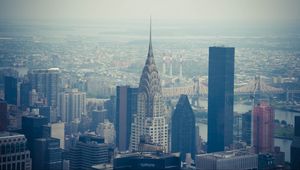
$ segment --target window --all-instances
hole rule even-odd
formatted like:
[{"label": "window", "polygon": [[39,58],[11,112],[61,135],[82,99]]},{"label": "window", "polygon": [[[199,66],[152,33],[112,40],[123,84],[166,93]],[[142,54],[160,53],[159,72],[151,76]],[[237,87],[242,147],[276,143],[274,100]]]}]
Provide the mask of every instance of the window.
[{"label": "window", "polygon": [[21,167],[22,170],[25,169],[25,162],[22,162],[22,169]]},{"label": "window", "polygon": [[25,148],[24,143],[21,143],[20,147],[20,151],[23,152],[24,152],[25,149],[24,146]]},{"label": "window", "polygon": [[6,154],[10,154],[11,153],[10,150],[10,145],[8,144],[6,144]]},{"label": "window", "polygon": [[16,152],[20,152],[20,144],[18,142],[16,145]]},{"label": "window", "polygon": [[1,145],[1,154],[4,155],[5,153],[5,145]]},{"label": "window", "polygon": [[11,144],[11,153],[15,153],[15,144]]}]

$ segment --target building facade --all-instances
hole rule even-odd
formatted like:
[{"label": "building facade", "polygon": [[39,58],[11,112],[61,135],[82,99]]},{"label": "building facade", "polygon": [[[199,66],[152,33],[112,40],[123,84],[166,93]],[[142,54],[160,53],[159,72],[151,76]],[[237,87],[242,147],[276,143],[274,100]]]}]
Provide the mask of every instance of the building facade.
[{"label": "building facade", "polygon": [[65,123],[61,122],[57,123],[52,123],[51,126],[51,132],[50,136],[53,138],[56,138],[60,140],[60,148],[63,149],[64,149],[65,143]]},{"label": "building facade", "polygon": [[233,114],[234,82],[234,54],[235,56],[234,48],[228,47],[209,47],[209,61],[208,100],[208,146],[207,151],[210,152],[224,151],[225,148],[230,146],[233,142]]},{"label": "building facade", "polygon": [[48,106],[52,106],[52,107],[56,108],[59,89],[60,85],[59,86],[60,80],[60,70],[57,68],[52,68],[48,69],[41,69],[33,70],[33,71],[29,73],[29,77],[32,89],[35,89],[37,93],[39,93],[40,96],[46,98]]},{"label": "building facade", "polygon": [[266,102],[263,101],[259,103],[253,108],[253,136],[253,146],[255,150],[256,153],[268,153],[273,152],[274,148],[274,111],[272,107]]},{"label": "building facade", "polygon": [[34,140],[34,145],[32,154],[33,162],[33,170],[62,170],[62,151],[60,148],[60,140],[55,138],[39,138]]},{"label": "building facade", "polygon": [[247,151],[247,150],[233,150],[231,151],[217,152],[205,154],[197,155],[196,158],[196,169],[199,170],[232,170],[237,169],[241,170],[258,169],[258,155]]},{"label": "building facade", "polygon": [[29,108],[29,94],[31,90],[31,84],[28,82],[23,82],[20,86],[20,104],[23,109],[27,108],[28,106]]},{"label": "building facade", "polygon": [[242,141],[246,142],[248,144],[246,145],[251,145],[251,138],[252,140],[251,135],[252,134],[251,127],[251,123],[252,111],[248,111],[250,112],[247,112],[243,114],[242,115]]},{"label": "building facade", "polygon": [[129,150],[129,146],[131,133],[131,122],[132,124],[133,115],[137,113],[137,100],[138,88],[132,88],[128,86],[117,86],[116,105],[117,105],[116,112],[116,120],[115,124],[116,130],[116,144],[118,148],[118,150],[123,151]]},{"label": "building facade", "polygon": [[80,120],[82,114],[86,114],[86,94],[87,93],[78,91],[78,89],[67,89],[66,91],[59,94],[58,103],[58,112],[61,117],[61,119],[63,122],[67,122],[69,123],[75,120],[76,119]]},{"label": "building facade", "polygon": [[83,135],[79,137],[79,140],[74,147],[70,149],[69,157],[70,163],[70,170],[89,170],[95,165],[99,164],[108,163],[109,159],[108,154],[108,145],[104,143],[104,138],[99,137],[90,135]]},{"label": "building facade", "polygon": [[291,145],[291,151],[290,155],[291,163],[291,169],[299,169],[300,167],[300,136],[300,116],[295,116],[294,131],[294,137],[293,141]]},{"label": "building facade", "polygon": [[5,76],[4,79],[4,87],[5,97],[5,101],[9,104],[17,105],[17,97],[18,99],[17,95],[18,91],[17,78],[13,77]]},{"label": "building facade", "polygon": [[94,132],[99,124],[100,123],[104,123],[104,120],[107,114],[107,110],[105,109],[101,109],[103,110],[94,110],[91,112],[92,116],[91,129],[92,130],[94,130]]},{"label": "building facade", "polygon": [[7,102],[0,99],[0,131],[4,131],[7,130],[8,124],[9,124],[8,113],[8,106]]},{"label": "building facade", "polygon": [[189,102],[188,97],[187,95],[181,95],[178,102],[176,106],[176,108],[172,116],[171,138],[171,151],[174,152],[180,152],[180,156],[182,161],[184,161],[187,153],[190,153],[193,159],[194,159],[195,154],[196,150],[196,143],[195,145],[196,140],[195,135],[196,135],[195,124],[195,118],[194,113]]},{"label": "building facade", "polygon": [[4,131],[0,132],[0,169],[3,170],[11,170],[9,169],[18,170],[31,170],[32,168],[32,163],[30,155],[30,151],[27,149],[26,144],[27,140],[23,134],[12,133],[10,132],[9,132]]},{"label": "building facade", "polygon": [[104,142],[108,144],[115,144],[115,133],[116,135],[115,131],[114,124],[112,123],[107,119],[105,119],[103,123],[99,123],[99,124],[96,130],[96,133],[101,136],[104,137]]},{"label": "building facade", "polygon": [[154,59],[151,36],[151,22],[150,24],[150,37],[149,48],[147,58],[145,63],[140,80],[137,101],[137,112],[134,116],[132,127],[131,139],[130,144],[131,150],[136,151],[140,142],[141,137],[144,136],[149,137],[152,143],[163,146],[167,152],[168,148],[168,125],[166,121],[166,117],[162,92],[159,75]]},{"label": "building facade", "polygon": [[181,169],[180,158],[176,155],[171,154],[151,153],[132,153],[130,154],[118,155],[114,158],[113,165],[113,169],[116,170],[179,170]]},{"label": "building facade", "polygon": [[22,119],[22,133],[24,134],[27,139],[27,145],[30,151],[32,152],[34,143],[34,140],[38,138],[42,138],[45,137],[44,134],[44,130],[43,126],[47,125],[48,122],[46,117],[37,115],[30,115],[28,116],[23,116]]}]

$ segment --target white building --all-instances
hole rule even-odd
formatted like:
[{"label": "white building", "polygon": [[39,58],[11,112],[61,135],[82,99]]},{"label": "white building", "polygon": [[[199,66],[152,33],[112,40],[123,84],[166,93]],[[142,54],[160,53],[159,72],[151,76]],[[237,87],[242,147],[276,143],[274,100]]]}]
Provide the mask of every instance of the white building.
[{"label": "white building", "polygon": [[104,137],[104,142],[108,144],[111,143],[109,144],[115,143],[115,137],[116,139],[114,124],[110,122],[108,122],[110,121],[106,119],[105,118],[104,123],[99,123],[99,125],[97,127],[96,131],[97,135],[99,135],[103,137]]},{"label": "white building", "polygon": [[60,148],[63,149],[64,149],[65,141],[65,124],[64,122],[61,122],[57,123],[52,123],[51,126],[51,132],[50,136],[54,138],[56,138],[60,140]]},{"label": "white building", "polygon": [[217,152],[205,154],[197,155],[196,158],[196,169],[199,170],[208,170],[206,169],[213,170],[227,170],[231,169],[242,170],[254,169],[258,169],[258,158],[257,154],[252,153],[246,150],[233,150],[231,151]]},{"label": "white building", "polygon": [[150,25],[150,38],[148,54],[144,68],[140,79],[138,96],[137,103],[137,112],[134,116],[132,126],[132,130],[130,142],[130,149],[137,152],[140,141],[140,136],[145,136],[150,137],[151,143],[163,146],[166,152],[168,149],[168,125],[166,119],[163,97],[162,96],[162,90],[159,76],[157,68],[154,59],[151,37],[151,22]]},{"label": "white building", "polygon": [[83,114],[86,114],[86,94],[87,93],[78,91],[78,89],[66,89],[68,90],[59,94],[58,103],[58,112],[61,116],[62,121],[65,122],[71,122],[76,119],[79,119],[80,121],[82,113]]}]

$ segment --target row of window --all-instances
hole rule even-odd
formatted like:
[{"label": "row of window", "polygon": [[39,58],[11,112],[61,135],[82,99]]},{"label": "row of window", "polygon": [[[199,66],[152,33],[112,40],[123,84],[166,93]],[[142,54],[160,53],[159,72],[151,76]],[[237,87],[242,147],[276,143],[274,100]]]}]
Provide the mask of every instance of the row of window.
[{"label": "row of window", "polygon": [[23,154],[19,155],[15,155],[9,156],[4,156],[1,158],[0,156],[0,163],[5,162],[15,161],[24,160],[25,158],[28,159],[29,158],[29,154]]},{"label": "row of window", "polygon": [[3,143],[7,143],[8,141],[8,143],[15,142],[21,142],[19,141],[25,142],[26,139],[24,138],[11,138],[13,139],[8,139],[0,140],[0,145],[3,141]]},{"label": "row of window", "polygon": [[1,145],[0,150],[1,155],[13,153],[24,152],[26,148],[25,143],[15,143],[17,144],[12,143],[12,144]]},{"label": "row of window", "polygon": [[20,163],[19,161],[18,163],[6,164],[4,164],[0,166],[1,168],[1,170],[25,170],[25,162]]}]

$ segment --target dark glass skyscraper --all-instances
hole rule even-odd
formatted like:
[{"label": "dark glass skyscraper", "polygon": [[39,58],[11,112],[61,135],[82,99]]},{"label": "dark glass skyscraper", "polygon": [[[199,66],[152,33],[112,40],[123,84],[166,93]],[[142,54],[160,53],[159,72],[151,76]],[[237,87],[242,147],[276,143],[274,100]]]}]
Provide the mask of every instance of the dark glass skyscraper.
[{"label": "dark glass skyscraper", "polygon": [[60,140],[55,138],[39,138],[34,140],[34,143],[32,155],[33,158],[32,167],[33,170],[61,170],[62,168],[62,151],[60,148]]},{"label": "dark glass skyscraper", "polygon": [[4,79],[5,85],[5,99],[8,104],[18,105],[17,104],[17,79],[14,77],[10,77],[6,76]]},{"label": "dark glass skyscraper", "polygon": [[299,169],[300,167],[300,116],[295,116],[294,133],[294,137],[293,141],[291,145],[291,151],[290,155],[291,159],[291,169]]},{"label": "dark glass skyscraper", "polygon": [[176,108],[172,116],[171,141],[171,151],[174,152],[180,152],[180,154],[181,160],[185,160],[185,157],[187,153],[189,153],[193,156],[191,157],[194,158],[196,150],[195,140],[195,117],[187,96],[188,95],[181,95],[178,102],[176,106]]},{"label": "dark glass skyscraper", "polygon": [[252,112],[250,111],[247,112],[242,115],[242,140],[248,144],[246,145],[251,145],[251,120]]},{"label": "dark glass skyscraper", "polygon": [[8,106],[7,102],[2,100],[1,98],[0,101],[0,131],[4,131],[7,130],[8,122],[9,124],[8,120],[9,122],[8,117]]},{"label": "dark glass skyscraper", "polygon": [[233,141],[233,108],[234,86],[234,48],[230,47],[209,47],[209,69],[208,92],[208,146],[207,151],[210,152],[224,151],[225,147],[230,145]]},{"label": "dark glass skyscraper", "polygon": [[46,125],[47,125],[48,121],[46,117],[37,115],[36,116],[32,116],[31,115],[27,116],[23,116],[22,119],[22,131],[25,136],[27,139],[27,145],[29,149],[32,153],[33,150],[34,142],[35,139],[45,137],[43,133],[43,126]]},{"label": "dark glass skyscraper", "polygon": [[23,82],[20,87],[20,106],[21,104],[22,108],[25,108],[29,106],[29,93],[31,90],[31,84],[28,82]]},{"label": "dark glass skyscraper", "polygon": [[117,86],[117,90],[116,103],[117,107],[116,108],[116,120],[115,124],[116,130],[116,144],[119,150],[122,151],[128,150],[130,141],[131,130],[132,116],[137,113],[137,100],[138,88],[132,88],[128,86]]}]

